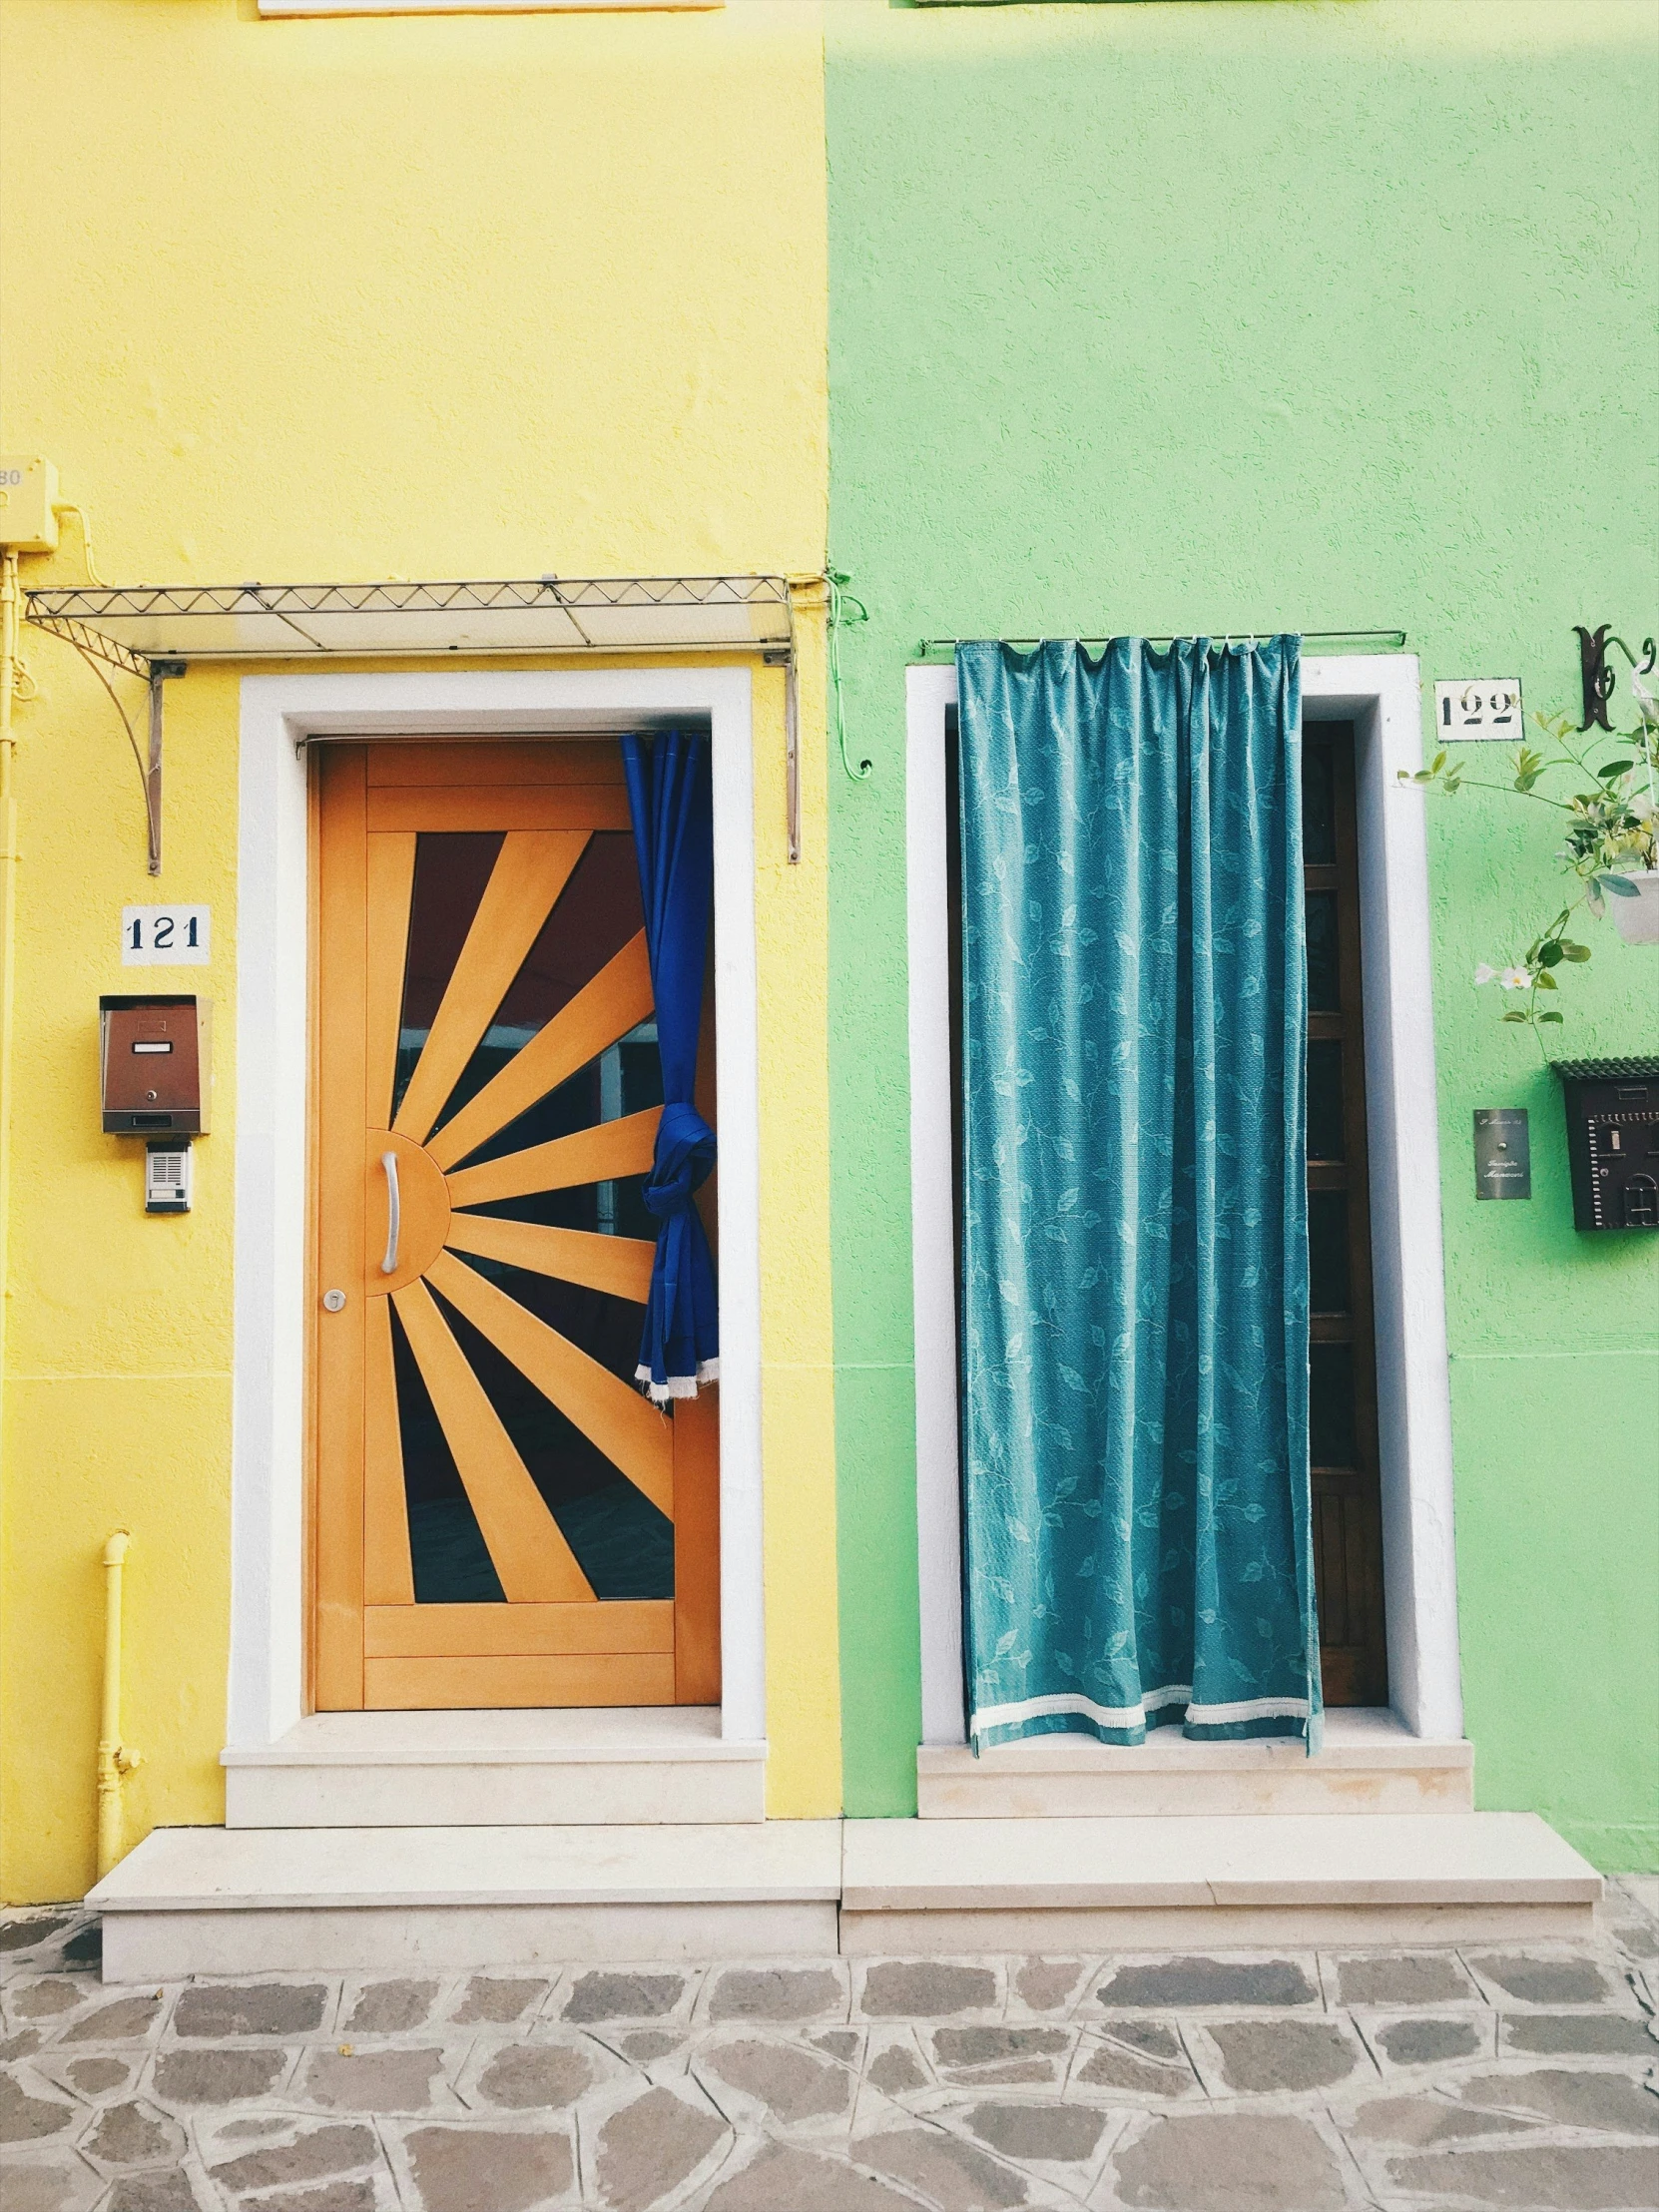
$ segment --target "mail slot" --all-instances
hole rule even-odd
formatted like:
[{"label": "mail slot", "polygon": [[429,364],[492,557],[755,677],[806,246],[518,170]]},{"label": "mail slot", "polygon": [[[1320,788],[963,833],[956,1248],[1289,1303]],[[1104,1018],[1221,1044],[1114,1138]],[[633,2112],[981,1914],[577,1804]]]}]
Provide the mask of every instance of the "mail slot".
[{"label": "mail slot", "polygon": [[1575,1228],[1582,1231],[1659,1229],[1659,1057],[1554,1063],[1556,1073],[1562,1080],[1571,1170]]},{"label": "mail slot", "polygon": [[210,1003],[192,994],[171,996],[112,995],[101,997],[103,1129],[107,1133],[140,1135],[205,1133],[209,1129],[210,1061]]}]

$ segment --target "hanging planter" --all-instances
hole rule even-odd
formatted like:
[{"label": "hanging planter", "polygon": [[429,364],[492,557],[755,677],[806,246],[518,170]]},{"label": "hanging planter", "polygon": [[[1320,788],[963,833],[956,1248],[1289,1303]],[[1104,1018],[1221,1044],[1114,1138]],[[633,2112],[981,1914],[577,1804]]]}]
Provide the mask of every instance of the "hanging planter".
[{"label": "hanging planter", "polygon": [[1624,894],[1611,897],[1607,901],[1616,930],[1624,942],[1631,945],[1659,945],[1659,869],[1651,868],[1618,876],[1616,884],[1628,887]]}]

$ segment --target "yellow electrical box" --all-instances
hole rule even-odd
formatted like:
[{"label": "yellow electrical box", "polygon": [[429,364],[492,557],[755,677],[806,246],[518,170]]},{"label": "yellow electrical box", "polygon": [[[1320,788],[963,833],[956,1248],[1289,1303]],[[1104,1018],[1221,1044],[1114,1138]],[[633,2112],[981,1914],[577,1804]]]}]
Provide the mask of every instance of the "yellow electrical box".
[{"label": "yellow electrical box", "polygon": [[56,551],[60,539],[57,514],[58,478],[56,466],[42,457],[0,456],[0,547],[12,552],[41,553]]}]

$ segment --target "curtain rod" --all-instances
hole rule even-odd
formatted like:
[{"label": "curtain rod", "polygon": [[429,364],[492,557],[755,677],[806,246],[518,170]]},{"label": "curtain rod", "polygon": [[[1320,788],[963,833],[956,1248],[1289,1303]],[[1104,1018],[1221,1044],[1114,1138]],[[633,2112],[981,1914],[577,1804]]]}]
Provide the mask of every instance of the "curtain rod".
[{"label": "curtain rod", "polygon": [[[1375,643],[1396,651],[1404,648],[1407,633],[1402,629],[1313,631],[1300,632],[1303,644],[1316,642],[1330,644]],[[975,641],[947,638],[923,639],[919,641],[918,650],[921,657],[936,651],[955,651],[961,644]],[[1270,630],[1255,632],[1227,632],[1219,634],[1229,643],[1251,641],[1280,634]],[[1003,638],[995,642],[1021,648],[1037,647],[1051,640],[1033,637]],[[1161,635],[1141,638],[1141,643],[1164,647],[1184,640],[1180,635]],[[1065,641],[1092,646],[1106,646],[1118,641],[1112,637],[1083,637]],[[1207,633],[1188,633],[1184,636],[1202,635]]]}]

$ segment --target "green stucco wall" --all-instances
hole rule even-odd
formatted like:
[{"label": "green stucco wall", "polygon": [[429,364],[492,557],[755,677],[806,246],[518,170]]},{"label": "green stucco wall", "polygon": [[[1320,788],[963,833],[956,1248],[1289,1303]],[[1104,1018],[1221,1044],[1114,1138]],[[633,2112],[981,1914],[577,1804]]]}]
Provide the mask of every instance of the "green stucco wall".
[{"label": "green stucco wall", "polygon": [[[1425,678],[1521,674],[1530,707],[1574,703],[1577,621],[1644,634],[1659,615],[1654,308],[1659,212],[1659,50],[1650,0],[1421,0],[905,10],[844,0],[828,12],[832,549],[872,616],[842,647],[850,747],[875,763],[867,786],[834,777],[831,932],[833,1181],[845,1804],[850,1815],[912,1812],[918,1716],[904,988],[903,672],[919,637],[1402,626]],[[1463,1683],[1481,1806],[1536,1808],[1606,1868],[1659,1866],[1655,1773],[1659,1684],[1659,1239],[1574,1235],[1554,1078],[1469,978],[1475,959],[1509,949],[1551,893],[1549,817],[1469,792],[1430,809]],[[1633,1052],[1659,1043],[1659,956],[1624,949],[1601,924],[1591,968],[1573,973],[1561,1051]],[[1469,1113],[1496,1104],[1532,1109],[1535,1195],[1530,1205],[1474,1204]]]}]

